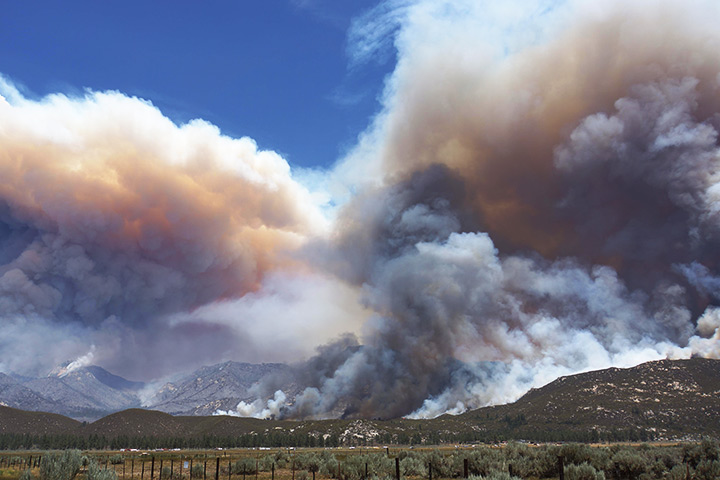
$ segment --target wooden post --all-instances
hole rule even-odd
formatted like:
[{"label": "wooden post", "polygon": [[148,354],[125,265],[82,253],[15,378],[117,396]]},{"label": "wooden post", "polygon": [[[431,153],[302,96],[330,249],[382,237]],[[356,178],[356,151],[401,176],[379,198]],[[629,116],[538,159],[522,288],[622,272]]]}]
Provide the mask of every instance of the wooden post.
[{"label": "wooden post", "polygon": [[217,457],[216,460],[216,467],[215,480],[219,480],[220,459],[220,458],[221,457]]},{"label": "wooden post", "polygon": [[204,461],[203,474],[203,480],[206,480],[207,475],[207,460]]},{"label": "wooden post", "polygon": [[163,466],[163,459],[160,459],[159,472],[159,480],[162,480]]},{"label": "wooden post", "polygon": [[232,468],[232,461],[229,457],[228,462],[228,480],[231,480]]},{"label": "wooden post", "polygon": [[292,480],[295,480],[295,465],[293,460],[291,467],[292,476]]},{"label": "wooden post", "polygon": [[154,455],[151,460],[151,475],[150,479],[153,480],[154,476],[154,466],[155,460]]},{"label": "wooden post", "polygon": [[122,476],[123,480],[125,479],[125,464],[126,462],[124,458],[123,457],[122,472]]},{"label": "wooden post", "polygon": [[171,459],[171,473],[170,478],[172,479],[174,472],[174,459]]},{"label": "wooden post", "polygon": [[432,463],[429,463],[428,466],[429,480],[432,480]]},{"label": "wooden post", "polygon": [[396,480],[400,480],[400,469],[399,458],[397,457],[395,458],[396,476]]},{"label": "wooden post", "polygon": [[144,478],[144,466],[145,464],[144,459],[141,463],[141,480],[145,479]]},{"label": "wooden post", "polygon": [[257,456],[256,458],[256,480],[258,479],[259,469],[259,462]]},{"label": "wooden post", "polygon": [[276,480],[274,479],[275,471],[275,464],[273,463],[271,467],[271,480]]},{"label": "wooden post", "polygon": [[365,463],[365,473],[364,480],[367,480],[368,478],[368,465],[369,464]]},{"label": "wooden post", "polygon": [[564,460],[563,456],[558,456],[558,468],[559,480],[564,480]]},{"label": "wooden post", "polygon": [[513,469],[512,464],[508,464],[508,472],[511,478],[513,475]]},{"label": "wooden post", "polygon": [[131,458],[131,479],[134,479],[134,458],[135,457]]},{"label": "wooden post", "polygon": [[467,458],[465,458],[463,462],[464,472],[463,478],[467,479],[469,476],[469,463]]}]

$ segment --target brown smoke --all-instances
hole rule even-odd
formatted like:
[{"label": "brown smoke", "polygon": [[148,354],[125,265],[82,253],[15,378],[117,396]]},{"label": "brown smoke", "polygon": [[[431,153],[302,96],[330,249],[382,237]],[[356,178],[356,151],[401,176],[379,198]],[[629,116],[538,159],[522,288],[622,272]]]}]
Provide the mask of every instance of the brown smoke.
[{"label": "brown smoke", "polygon": [[[257,289],[268,270],[294,268],[290,254],[308,237],[322,231],[323,221],[307,190],[293,180],[287,163],[274,152],[260,151],[252,140],[223,137],[216,127],[197,120],[179,128],[148,103],[116,93],[88,93],[83,99],[55,95],[34,103],[9,93],[12,103],[0,100],[0,292],[0,315],[6,319],[28,318],[84,327],[109,323],[129,328],[133,337],[146,337],[132,330],[167,332],[160,319],[165,315],[188,311],[217,300],[235,298]],[[201,339],[202,335],[174,331],[169,335]]]}]

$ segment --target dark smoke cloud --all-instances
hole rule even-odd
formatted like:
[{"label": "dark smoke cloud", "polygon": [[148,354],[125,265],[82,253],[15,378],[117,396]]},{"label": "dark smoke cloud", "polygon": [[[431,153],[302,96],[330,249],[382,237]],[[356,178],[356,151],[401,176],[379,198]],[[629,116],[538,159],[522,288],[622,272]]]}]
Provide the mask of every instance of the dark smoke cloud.
[{"label": "dark smoke cloud", "polygon": [[[376,313],[363,329],[362,348],[348,349],[342,365],[322,352],[306,366],[320,377],[283,412],[289,417],[433,415],[509,400],[562,374],[666,357],[717,356],[717,312],[711,303],[717,300],[718,259],[717,254],[720,96],[720,38],[715,27],[720,11],[713,2],[644,1],[622,2],[502,2],[447,1],[389,2],[374,11],[386,18],[365,20],[370,24],[397,23],[398,66],[388,82],[384,110],[336,174],[366,172],[354,185],[358,192],[339,214],[334,235],[327,244],[326,267],[362,287],[364,303]],[[386,42],[372,37],[361,45],[363,57],[375,42],[381,49]]]}]

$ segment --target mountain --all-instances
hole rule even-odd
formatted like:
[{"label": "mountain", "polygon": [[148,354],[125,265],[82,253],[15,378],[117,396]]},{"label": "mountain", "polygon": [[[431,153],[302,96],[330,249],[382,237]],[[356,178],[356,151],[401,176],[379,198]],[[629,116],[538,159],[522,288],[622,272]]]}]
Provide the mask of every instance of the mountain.
[{"label": "mountain", "polygon": [[10,407],[20,408],[25,410],[42,411],[48,411],[53,412],[59,409],[60,405],[44,397],[35,391],[23,385],[16,379],[0,372],[0,405]]},{"label": "mountain", "polygon": [[257,397],[249,390],[260,381],[271,376],[277,381],[278,387],[293,396],[300,389],[294,384],[292,368],[284,364],[272,363],[254,364],[229,361],[221,364],[204,367],[174,382],[166,384],[158,390],[149,403],[149,408],[177,415],[211,415],[218,410],[234,410],[240,401],[252,402]]},{"label": "mountain", "polygon": [[[143,382],[133,382],[113,374],[98,366],[86,366],[68,370],[67,365],[61,365],[46,377],[30,377],[0,374],[0,404],[32,411],[44,411],[62,414],[79,420],[93,421],[112,413],[141,406],[140,393],[146,394],[150,387]],[[272,377],[277,387],[283,389],[291,399],[300,390],[295,383],[292,368],[283,364],[250,364],[231,361],[215,365],[203,367],[171,383],[167,383],[150,395],[150,400],[144,403],[148,408],[176,415],[211,415],[218,410],[234,410],[240,401],[253,401],[256,397],[250,390],[265,378]]]},{"label": "mountain", "polygon": [[663,438],[677,437],[689,433],[696,435],[717,435],[720,431],[720,360],[695,358],[687,360],[664,360],[645,363],[629,369],[614,368],[562,377],[541,388],[530,391],[513,404],[483,408],[460,415],[458,419],[488,431],[507,431],[520,438],[538,438],[550,432],[589,432],[599,438],[613,431],[628,431],[643,432],[645,436]]},{"label": "mountain", "polygon": [[[240,435],[253,435],[253,444],[277,444],[310,438],[321,443],[326,437],[343,444],[370,443],[446,443],[516,439],[544,441],[598,441],[694,438],[720,435],[720,360],[691,359],[687,360],[649,362],[629,369],[614,368],[562,377],[543,387],[531,391],[514,403],[478,409],[456,416],[446,415],[430,420],[393,419],[384,421],[364,420],[275,421],[223,416],[172,416],[162,412],[132,409],[112,414],[86,426],[68,422],[66,434],[117,437],[220,437],[235,438]],[[0,408],[0,432],[48,431],[58,424],[57,416]],[[239,364],[218,368],[207,376],[220,375],[212,381],[198,381],[200,391],[223,392],[221,371],[240,372],[247,368]]]}]

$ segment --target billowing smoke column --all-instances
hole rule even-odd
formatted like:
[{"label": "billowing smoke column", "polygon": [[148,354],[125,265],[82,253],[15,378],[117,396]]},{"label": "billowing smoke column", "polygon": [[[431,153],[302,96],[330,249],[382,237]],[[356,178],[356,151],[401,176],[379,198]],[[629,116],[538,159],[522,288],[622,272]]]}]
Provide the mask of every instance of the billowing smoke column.
[{"label": "billowing smoke column", "polygon": [[[430,416],[510,400],[563,374],[666,357],[719,356],[716,302],[719,294],[720,126],[720,6],[709,1],[558,2],[484,2],[458,1],[387,2],[369,14],[355,32],[401,19],[395,39],[399,65],[388,82],[384,110],[337,172],[367,172],[356,184],[358,192],[340,214],[333,237],[328,242],[327,268],[362,288],[364,303],[376,313],[363,329],[362,348],[343,339],[341,357],[330,346],[304,366],[308,388],[280,412],[289,417],[359,417]],[[361,44],[364,56],[377,38]]]},{"label": "billowing smoke column", "polygon": [[[288,164],[274,152],[258,150],[253,140],[224,138],[214,126],[196,120],[179,128],[149,103],[117,93],[88,93],[79,99],[56,95],[37,101],[26,100],[4,79],[0,108],[0,316],[3,323],[1,370],[41,373],[61,362],[89,352],[93,342],[99,342],[93,356],[126,374],[159,375],[169,365],[181,368],[185,352],[193,350],[196,361],[211,352],[224,354],[238,346],[223,324],[172,321],[171,316],[217,301],[236,298],[259,289],[268,271],[292,269],[296,262],[289,254],[308,236],[322,231],[325,222],[309,192],[291,177]],[[139,365],[136,358],[146,358],[145,365]]]},{"label": "billowing smoke column", "polygon": [[358,63],[394,43],[398,63],[387,83],[383,109],[350,155],[322,179],[343,202],[329,226],[315,197],[293,178],[286,162],[274,153],[259,151],[250,139],[230,139],[200,120],[178,127],[145,102],[115,93],[90,93],[77,100],[58,95],[31,102],[4,84],[0,115],[0,301],[2,369],[17,369],[30,352],[42,351],[46,369],[75,351],[75,366],[94,360],[112,368],[134,358],[135,369],[157,375],[244,351],[258,357],[286,352],[288,343],[267,350],[268,324],[274,340],[291,332],[304,344],[349,331],[296,367],[301,394],[281,391],[285,380],[273,377],[256,387],[257,401],[239,404],[236,414],[295,418],[429,416],[510,400],[563,374],[668,357],[719,356],[720,213],[720,4],[713,0],[544,1],[401,0],[382,3],[357,22],[351,33]]}]

